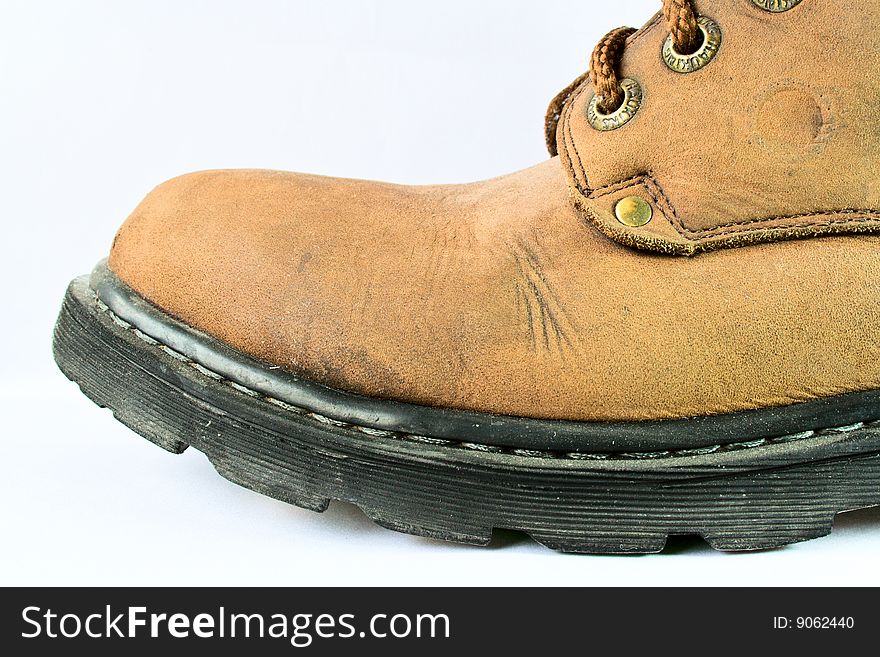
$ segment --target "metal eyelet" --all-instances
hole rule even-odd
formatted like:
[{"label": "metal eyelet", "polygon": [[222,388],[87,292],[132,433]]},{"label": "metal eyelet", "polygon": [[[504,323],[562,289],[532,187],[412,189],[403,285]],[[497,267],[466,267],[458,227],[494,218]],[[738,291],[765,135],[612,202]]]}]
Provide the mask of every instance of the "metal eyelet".
[{"label": "metal eyelet", "polygon": [[766,11],[773,13],[781,13],[789,10],[800,4],[802,0],[751,0],[755,5]]},{"label": "metal eyelet", "polygon": [[587,107],[587,119],[594,129],[601,131],[610,131],[618,129],[633,119],[642,104],[643,96],[641,86],[634,79],[626,78],[619,83],[624,92],[624,98],[619,108],[608,114],[602,113],[598,108],[598,97],[594,95]]},{"label": "metal eyelet", "polygon": [[671,70],[680,73],[690,73],[701,69],[710,63],[716,55],[722,43],[722,33],[720,27],[713,19],[701,15],[698,19],[698,26],[703,35],[703,43],[697,51],[691,54],[685,55],[678,53],[674,47],[671,34],[664,43],[662,54],[664,61]]}]

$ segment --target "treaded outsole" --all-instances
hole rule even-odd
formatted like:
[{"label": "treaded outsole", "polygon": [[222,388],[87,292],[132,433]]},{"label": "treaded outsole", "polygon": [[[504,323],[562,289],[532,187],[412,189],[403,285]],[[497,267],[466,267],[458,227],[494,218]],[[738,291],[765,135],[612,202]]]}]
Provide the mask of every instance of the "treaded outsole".
[{"label": "treaded outsole", "polygon": [[94,403],[109,408],[122,423],[169,452],[180,453],[190,445],[204,453],[222,476],[251,490],[314,511],[324,511],[332,498],[352,502],[379,525],[410,534],[476,545],[488,545],[494,528],[521,530],[548,547],[567,552],[604,553],[649,553],[662,551],[669,535],[700,535],[715,549],[733,551],[773,548],[829,534],[836,513],[880,505],[880,423],[851,426],[703,453],[597,458],[554,458],[459,445],[365,433],[298,409],[291,409],[217,376],[116,319],[99,302],[83,277],[69,287],[55,330],[54,353],[60,368]]}]

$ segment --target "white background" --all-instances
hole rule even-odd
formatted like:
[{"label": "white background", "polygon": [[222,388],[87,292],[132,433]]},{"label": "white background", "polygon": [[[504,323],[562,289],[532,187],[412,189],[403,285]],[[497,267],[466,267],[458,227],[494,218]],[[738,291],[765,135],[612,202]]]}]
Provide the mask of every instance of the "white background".
[{"label": "white background", "polygon": [[67,282],[105,256],[116,228],[151,187],[179,173],[206,168],[264,167],[416,183],[468,181],[521,169],[545,158],[542,116],[551,97],[585,69],[593,46],[606,30],[623,24],[642,25],[660,6],[659,0],[592,1],[380,0],[59,2],[2,0],[0,12],[0,203],[3,287],[2,354],[0,361],[0,438],[2,442],[0,584],[218,585],[427,584],[632,585],[879,584],[880,511],[863,511],[839,517],[833,537],[763,554],[717,555],[697,539],[675,539],[664,555],[641,557],[559,556],[518,535],[505,535],[488,549],[449,545],[378,529],[355,508],[335,502],[323,516],[288,506],[227,483],[196,450],[174,457],[133,434],[81,395],[55,368],[50,355],[51,329]]}]

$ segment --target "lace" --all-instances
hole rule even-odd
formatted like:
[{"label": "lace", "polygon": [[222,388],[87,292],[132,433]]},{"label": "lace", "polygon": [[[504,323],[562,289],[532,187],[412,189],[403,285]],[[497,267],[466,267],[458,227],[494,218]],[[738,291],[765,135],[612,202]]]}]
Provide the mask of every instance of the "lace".
[{"label": "lace", "polygon": [[[632,28],[622,27],[611,31],[599,42],[592,54],[590,66],[590,77],[597,98],[599,111],[607,115],[619,108],[624,100],[624,94],[617,71],[627,40],[636,30]],[[698,16],[692,0],[663,0],[663,13],[677,53],[690,54],[696,51],[701,45],[702,36],[697,22]]]},{"label": "lace", "polygon": [[[607,114],[619,108],[625,96],[617,71],[620,59],[625,48],[627,39],[637,31],[632,28],[623,27],[612,31],[603,38],[594,50],[591,59],[590,71],[580,76],[554,98],[548,109],[545,120],[545,134],[546,144],[551,156],[557,156],[556,130],[565,106],[575,92],[589,76],[598,100],[598,109]],[[672,37],[675,50],[682,54],[690,54],[701,46],[702,35],[697,22],[698,16],[693,0],[663,0],[663,14]]]}]

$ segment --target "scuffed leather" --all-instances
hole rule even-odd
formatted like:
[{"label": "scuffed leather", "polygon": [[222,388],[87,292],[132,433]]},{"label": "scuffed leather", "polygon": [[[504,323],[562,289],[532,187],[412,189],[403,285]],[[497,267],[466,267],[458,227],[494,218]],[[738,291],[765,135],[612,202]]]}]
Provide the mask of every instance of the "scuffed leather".
[{"label": "scuffed leather", "polygon": [[459,186],[411,187],[265,171],[222,171],[198,173],[171,180],[152,192],[121,227],[108,265],[128,285],[172,315],[252,355],[327,385],[375,397],[525,417],[604,421],[680,418],[779,405],[880,386],[880,236],[832,237],[720,250],[691,258],[669,257],[631,249],[606,238],[573,207],[564,167],[556,157],[532,169],[486,182]]},{"label": "scuffed leather", "polygon": [[[596,133],[583,119],[590,88],[584,83],[566,104],[558,130],[561,157],[516,174],[472,185],[412,187],[266,171],[216,171],[188,175],[166,182],[149,195],[119,230],[108,265],[123,281],[170,314],[258,358],[334,387],[379,398],[524,417],[600,421],[671,419],[777,406],[843,393],[880,388],[880,236],[824,234],[875,230],[880,199],[877,171],[880,1],[806,0],[787,14],[764,13],[748,0],[700,0],[697,7],[721,23],[725,39],[716,62],[687,77],[668,71],[659,56],[664,26],[656,19],[632,38],[622,63],[622,72],[643,84],[646,104],[630,124],[612,133]],[[655,219],[642,229],[626,229],[613,218],[614,203],[632,193],[651,201]],[[670,257],[631,246],[696,257]]]}]

